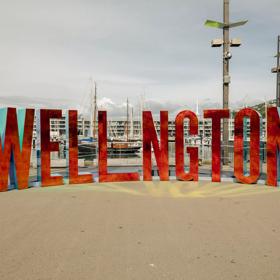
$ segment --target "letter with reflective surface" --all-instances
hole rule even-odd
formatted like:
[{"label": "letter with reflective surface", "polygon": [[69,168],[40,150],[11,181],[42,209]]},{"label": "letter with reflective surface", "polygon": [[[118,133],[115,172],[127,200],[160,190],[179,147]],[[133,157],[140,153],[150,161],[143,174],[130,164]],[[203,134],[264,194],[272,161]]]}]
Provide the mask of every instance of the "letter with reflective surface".
[{"label": "letter with reflective surface", "polygon": [[108,173],[107,160],[107,115],[106,111],[99,111],[98,114],[98,132],[99,154],[99,182],[108,182],[129,181],[139,181],[140,179],[139,173],[136,172],[132,173]]},{"label": "letter with reflective surface", "polygon": [[40,109],[40,139],[41,153],[40,157],[41,161],[41,165],[38,169],[39,175],[38,177],[41,178],[41,186],[43,187],[61,185],[63,184],[63,176],[51,176],[51,152],[59,151],[59,142],[55,141],[51,141],[50,136],[50,120],[60,118],[62,117],[62,110],[56,110]]},{"label": "letter with reflective surface", "polygon": [[280,118],[279,120],[280,112],[280,107],[271,107],[267,109],[267,185],[276,187],[278,185],[278,181],[280,170],[280,158],[279,154],[280,150]]},{"label": "letter with reflective surface", "polygon": [[158,167],[159,175],[161,181],[169,181],[169,174],[168,151],[168,111],[160,111],[160,146],[157,136],[151,112],[149,111],[144,111],[143,114],[143,177],[145,181],[152,181],[152,169],[151,148],[152,144],[153,146],[156,162]]},{"label": "letter with reflective surface", "polygon": [[229,110],[227,109],[214,109],[210,110],[204,110],[204,118],[211,118],[212,120],[212,181],[215,182],[220,182],[221,180],[220,174],[221,172],[221,120],[224,118],[229,118]]},{"label": "letter with reflective surface", "polygon": [[[236,178],[239,182],[249,184],[256,183],[260,175],[260,117],[258,113],[254,110],[249,108],[241,109],[235,116],[234,129],[234,174]],[[250,118],[250,175],[245,177],[244,172],[244,164],[246,164],[244,161],[244,133],[248,133],[243,131],[244,123],[244,118]]]},{"label": "letter with reflective surface", "polygon": [[77,119],[77,115],[78,115],[76,110],[69,110],[66,119],[66,123],[67,121],[68,125],[66,125],[66,138],[67,143],[66,145],[68,150],[66,155],[67,157],[68,172],[69,178],[69,184],[73,184],[92,183],[93,179],[92,174],[88,173],[86,174],[79,174],[78,167],[78,134]]},{"label": "letter with reflective surface", "polygon": [[176,156],[176,175],[177,179],[185,181],[192,181],[190,180],[198,181],[198,147],[187,147],[186,152],[190,154],[189,166],[189,172],[187,173],[185,172],[184,155],[185,151],[184,150],[184,119],[187,118],[189,119],[189,136],[198,135],[198,120],[196,114],[191,111],[186,110],[181,112],[177,115],[175,120],[176,136],[175,140]]},{"label": "letter with reflective surface", "polygon": [[0,110],[0,130],[1,134],[0,141],[0,191],[8,191],[8,178],[10,173],[10,182],[11,188],[25,189],[28,188],[30,160],[33,133],[34,113],[34,109],[18,110],[18,111],[14,108],[6,108]]}]

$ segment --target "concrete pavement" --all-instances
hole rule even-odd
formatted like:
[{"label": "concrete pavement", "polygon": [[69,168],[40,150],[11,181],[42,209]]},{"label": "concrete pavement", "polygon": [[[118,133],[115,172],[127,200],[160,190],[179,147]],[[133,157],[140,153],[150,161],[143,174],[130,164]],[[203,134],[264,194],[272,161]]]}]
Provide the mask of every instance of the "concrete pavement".
[{"label": "concrete pavement", "polygon": [[61,279],[92,279],[96,280],[127,279],[131,280],[180,279],[228,279],[279,279],[280,271],[280,221],[279,217],[280,199],[280,189],[257,185],[245,185],[229,183],[220,184],[205,182],[177,182],[162,182],[112,183],[44,188],[37,188],[21,191],[12,191],[0,194],[0,279],[6,280]]}]

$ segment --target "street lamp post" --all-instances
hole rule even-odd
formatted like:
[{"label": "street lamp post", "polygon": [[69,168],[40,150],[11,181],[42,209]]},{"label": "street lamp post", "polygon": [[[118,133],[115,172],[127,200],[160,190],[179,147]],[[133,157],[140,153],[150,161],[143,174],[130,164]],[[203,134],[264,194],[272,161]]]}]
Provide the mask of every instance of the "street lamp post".
[{"label": "street lamp post", "polygon": [[[229,60],[231,59],[232,55],[230,51],[230,47],[240,47],[241,43],[240,39],[237,38],[230,40],[229,35],[230,28],[241,26],[247,23],[247,20],[238,22],[230,23],[229,18],[229,0],[223,0],[223,22],[219,22],[211,20],[207,20],[204,25],[210,27],[218,28],[223,30],[223,39],[214,39],[211,43],[212,47],[220,47],[223,45],[223,109],[229,109],[229,86],[230,82],[229,67]],[[223,119],[223,143],[224,147],[223,152],[223,164],[227,165],[229,161],[229,151],[228,147],[229,143],[228,144],[229,138],[229,123],[227,119]]]},{"label": "street lamp post", "polygon": [[272,73],[276,73],[277,74],[276,85],[276,101],[277,107],[280,107],[280,36],[278,36],[277,50],[277,54],[275,56],[277,59],[277,66],[271,69]]},{"label": "street lamp post", "polygon": [[[224,40],[223,47],[223,100],[223,107],[224,109],[228,109],[229,105],[229,85],[230,81],[229,70],[229,48],[230,50],[229,41],[229,26],[228,28],[229,22],[229,0],[224,0],[224,23],[228,26],[223,28],[223,42]],[[228,120],[224,118],[223,125],[223,135],[224,149],[223,160],[225,165],[228,164],[229,152],[228,145],[229,135],[229,131]]]}]

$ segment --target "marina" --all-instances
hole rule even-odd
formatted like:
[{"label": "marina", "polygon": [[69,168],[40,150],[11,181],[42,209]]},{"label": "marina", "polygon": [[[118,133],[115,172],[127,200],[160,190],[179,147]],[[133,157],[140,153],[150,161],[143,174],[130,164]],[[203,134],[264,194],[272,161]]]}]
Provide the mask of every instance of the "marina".
[{"label": "marina", "polygon": [[254,1],[230,0],[139,1],[123,0],[37,1],[1,0],[0,57],[0,280],[280,280],[280,222],[278,213],[280,204],[280,35],[279,0]]},{"label": "marina", "polygon": [[[120,165],[122,159],[134,158],[137,164],[142,164],[142,127],[141,120],[130,119],[131,115],[127,114],[127,119],[110,119],[107,123],[107,144],[108,158],[120,159]],[[95,95],[94,99],[96,103],[93,107],[95,111],[92,112],[92,118],[85,118],[87,117],[79,114],[78,123],[78,137],[79,159],[95,164],[98,157],[98,145],[97,96]],[[199,113],[199,109],[197,106],[196,111],[198,118],[198,136],[190,136],[189,131],[189,122],[185,120],[184,127],[184,138],[185,146],[195,147],[199,147],[199,156],[200,164],[209,164],[211,160],[212,130],[211,120],[203,118]],[[52,152],[52,159],[58,160],[66,158],[66,127],[67,123],[66,116],[63,114],[61,119],[52,119],[50,122],[50,136],[52,140],[60,142],[60,152]],[[260,134],[261,145],[260,149],[261,153],[261,159],[265,164],[266,160],[266,107],[275,105],[276,100],[272,100],[264,103],[260,103],[250,107],[257,110],[261,116],[261,136]],[[169,157],[171,162],[175,159],[175,120],[168,120]],[[231,111],[232,118],[229,119],[229,137],[228,148],[229,152],[228,157],[229,165],[233,164],[234,119],[234,117],[236,110]],[[32,166],[36,166],[36,119],[34,125],[32,159]],[[249,155],[250,130],[250,124],[248,121],[246,125],[245,149]],[[160,134],[160,122],[157,116],[155,116],[154,125],[158,138]],[[185,156],[185,163],[189,162],[187,153]],[[127,113],[129,107],[127,102]],[[223,150],[224,144],[221,145]],[[225,156],[222,153],[222,158]]]}]

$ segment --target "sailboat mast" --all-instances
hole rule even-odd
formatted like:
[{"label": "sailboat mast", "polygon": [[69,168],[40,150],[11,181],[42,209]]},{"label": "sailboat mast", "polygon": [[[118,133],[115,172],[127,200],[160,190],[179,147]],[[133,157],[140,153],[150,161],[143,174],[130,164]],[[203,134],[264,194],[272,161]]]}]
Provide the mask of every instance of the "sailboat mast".
[{"label": "sailboat mast", "polygon": [[94,100],[93,85],[93,81],[91,77],[90,80],[90,127],[89,136],[92,137],[93,137],[93,133],[94,121],[93,110],[94,112]]},{"label": "sailboat mast", "polygon": [[133,110],[133,106],[131,109],[131,113],[130,128],[130,136],[133,140],[134,136],[134,119]]},{"label": "sailboat mast", "polygon": [[93,108],[93,138],[96,139],[96,135],[97,129],[96,125],[97,121],[97,84],[98,83],[94,82],[94,98],[93,103],[94,101]]},{"label": "sailboat mast", "polygon": [[129,102],[127,97],[127,113],[126,128],[126,139],[128,142],[129,138]]}]

